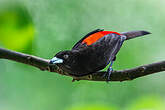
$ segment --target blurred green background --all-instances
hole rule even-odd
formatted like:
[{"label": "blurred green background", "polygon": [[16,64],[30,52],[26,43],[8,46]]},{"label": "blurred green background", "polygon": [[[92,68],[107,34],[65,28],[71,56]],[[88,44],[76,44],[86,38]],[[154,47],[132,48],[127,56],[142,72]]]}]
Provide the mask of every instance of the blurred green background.
[{"label": "blurred green background", "polygon": [[[82,37],[87,33],[98,28],[103,28],[106,30],[114,30],[118,32],[121,32],[133,30],[146,30],[152,32],[152,35],[147,36],[126,41],[117,56],[117,60],[112,67],[117,70],[129,68],[158,61],[164,60],[165,56],[164,46],[165,46],[165,0],[106,0],[102,1],[94,0],[19,0],[0,0],[0,47],[35,55],[38,56],[49,59],[53,57],[58,51],[69,49]],[[97,82],[81,81],[72,83],[70,77],[62,76],[56,73],[44,72],[29,66],[6,60],[0,60],[0,110],[165,110],[165,74],[161,73],[155,74],[137,79],[132,81],[122,82],[111,82],[107,84],[106,82]]]}]

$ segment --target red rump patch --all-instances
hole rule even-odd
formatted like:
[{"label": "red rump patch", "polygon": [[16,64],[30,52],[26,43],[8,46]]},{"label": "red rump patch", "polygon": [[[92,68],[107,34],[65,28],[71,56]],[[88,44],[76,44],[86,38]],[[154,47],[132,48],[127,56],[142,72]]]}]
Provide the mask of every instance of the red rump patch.
[{"label": "red rump patch", "polygon": [[90,35],[81,42],[83,43],[87,43],[85,44],[90,45],[96,42],[98,42],[96,41],[108,34],[114,33],[119,35],[121,34],[116,32],[110,31],[101,31],[96,33],[95,33],[91,35]]}]

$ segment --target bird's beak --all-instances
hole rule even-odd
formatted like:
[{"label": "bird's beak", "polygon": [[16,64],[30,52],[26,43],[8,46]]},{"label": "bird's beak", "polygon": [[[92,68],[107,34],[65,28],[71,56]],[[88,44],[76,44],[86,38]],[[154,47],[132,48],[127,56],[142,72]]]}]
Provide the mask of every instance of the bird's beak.
[{"label": "bird's beak", "polygon": [[50,60],[50,64],[52,64],[63,63],[63,59],[62,59],[55,57]]}]

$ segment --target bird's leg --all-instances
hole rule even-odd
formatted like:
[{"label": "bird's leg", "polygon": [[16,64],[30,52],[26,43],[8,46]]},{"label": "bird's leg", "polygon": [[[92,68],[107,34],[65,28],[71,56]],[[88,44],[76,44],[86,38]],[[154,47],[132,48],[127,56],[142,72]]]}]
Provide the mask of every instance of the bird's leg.
[{"label": "bird's leg", "polygon": [[113,59],[110,63],[110,65],[107,70],[107,72],[102,76],[105,77],[107,80],[107,82],[110,81],[110,76],[113,70],[112,65],[114,61]]},{"label": "bird's leg", "polygon": [[111,61],[111,62],[106,74],[108,75],[106,75],[107,77],[107,81],[110,81],[110,76],[113,71],[112,65],[114,61]]}]

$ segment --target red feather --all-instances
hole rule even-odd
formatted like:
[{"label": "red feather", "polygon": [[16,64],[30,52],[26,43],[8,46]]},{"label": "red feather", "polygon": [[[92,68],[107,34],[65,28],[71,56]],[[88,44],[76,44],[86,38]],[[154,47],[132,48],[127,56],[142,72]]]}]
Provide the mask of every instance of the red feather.
[{"label": "red feather", "polygon": [[83,43],[87,43],[85,44],[90,45],[96,42],[101,38],[108,34],[114,33],[119,35],[121,34],[116,32],[110,31],[101,31],[96,33],[95,33],[91,35],[90,35],[81,42]]}]

